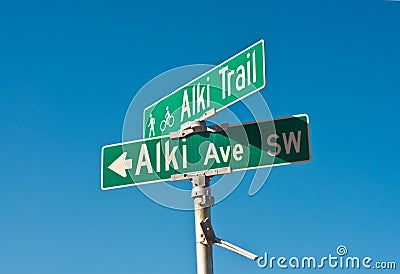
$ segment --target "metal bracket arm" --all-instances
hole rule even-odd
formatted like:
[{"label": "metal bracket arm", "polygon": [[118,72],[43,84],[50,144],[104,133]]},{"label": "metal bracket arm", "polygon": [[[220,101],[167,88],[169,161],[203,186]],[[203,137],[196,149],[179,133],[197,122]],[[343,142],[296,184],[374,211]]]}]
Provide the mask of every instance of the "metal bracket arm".
[{"label": "metal bracket arm", "polygon": [[204,244],[209,245],[215,244],[219,246],[229,250],[245,257],[254,261],[258,258],[258,255],[254,254],[226,241],[220,239],[215,236],[215,233],[210,220],[211,219],[207,218],[200,223],[203,233],[205,237],[205,241],[201,242]]}]

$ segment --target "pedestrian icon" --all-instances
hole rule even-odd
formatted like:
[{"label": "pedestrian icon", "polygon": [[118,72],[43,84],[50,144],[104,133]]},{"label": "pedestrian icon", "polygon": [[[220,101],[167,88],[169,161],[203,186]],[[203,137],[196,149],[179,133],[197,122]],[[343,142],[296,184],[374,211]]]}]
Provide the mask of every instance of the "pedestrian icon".
[{"label": "pedestrian icon", "polygon": [[148,127],[150,127],[150,132],[148,137],[151,138],[153,136],[154,138],[155,134],[155,128],[154,130],[155,123],[155,119],[152,115],[151,113],[150,116]]},{"label": "pedestrian icon", "polygon": [[160,128],[161,132],[165,131],[165,130],[167,126],[172,127],[174,123],[174,116],[171,115],[169,111],[169,107],[167,105],[166,109],[165,120],[162,120],[161,125],[160,123]]}]

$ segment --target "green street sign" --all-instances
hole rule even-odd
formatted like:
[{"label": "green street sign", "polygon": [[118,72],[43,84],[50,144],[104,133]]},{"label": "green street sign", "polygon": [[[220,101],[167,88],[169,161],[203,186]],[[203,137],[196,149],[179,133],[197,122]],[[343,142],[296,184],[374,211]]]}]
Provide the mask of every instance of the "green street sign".
[{"label": "green street sign", "polygon": [[297,115],[278,119],[263,121],[258,121],[237,125],[229,126],[227,130],[214,132],[204,132],[193,134],[181,139],[171,139],[168,135],[164,136],[105,146],[102,148],[101,179],[101,188],[104,190],[170,180],[172,175],[203,171],[229,167],[234,171],[246,170],[250,169],[309,161],[311,157],[309,141],[309,121],[307,115]]},{"label": "green street sign", "polygon": [[143,133],[143,138],[149,138],[166,135],[171,132],[179,130],[181,125],[200,118],[208,111],[213,109],[217,112],[250,95],[265,87],[266,83],[265,68],[265,57],[264,40],[260,40],[254,44],[188,83],[173,92],[145,109],[143,115],[144,128]]}]

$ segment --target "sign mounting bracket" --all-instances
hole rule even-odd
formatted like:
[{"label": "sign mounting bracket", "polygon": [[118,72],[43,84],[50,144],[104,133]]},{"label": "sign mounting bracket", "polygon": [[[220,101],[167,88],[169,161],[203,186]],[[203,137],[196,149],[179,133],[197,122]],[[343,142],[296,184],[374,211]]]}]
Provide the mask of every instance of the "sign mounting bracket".
[{"label": "sign mounting bracket", "polygon": [[258,258],[258,255],[254,254],[239,247],[221,239],[217,238],[215,235],[214,229],[213,229],[210,218],[207,218],[200,223],[200,224],[204,234],[206,241],[205,245],[206,244],[211,245],[211,244],[215,244],[219,246],[229,250],[245,257],[254,261]]},{"label": "sign mounting bracket", "polygon": [[204,113],[201,118],[186,123],[182,125],[178,131],[172,132],[171,131],[169,135],[171,139],[176,139],[183,138],[189,135],[194,133],[205,132],[215,132],[227,130],[229,125],[226,122],[226,124],[207,126],[206,125],[205,121],[217,115],[216,109],[214,108]]}]

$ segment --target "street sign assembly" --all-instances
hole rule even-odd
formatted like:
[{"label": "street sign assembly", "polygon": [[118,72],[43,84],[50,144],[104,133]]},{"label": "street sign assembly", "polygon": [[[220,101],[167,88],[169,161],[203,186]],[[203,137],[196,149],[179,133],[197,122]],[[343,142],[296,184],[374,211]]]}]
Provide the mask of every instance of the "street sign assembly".
[{"label": "street sign assembly", "polygon": [[188,180],[192,183],[191,196],[194,202],[197,274],[213,274],[212,245],[218,245],[252,260],[257,260],[257,255],[216,237],[211,222],[211,207],[214,203],[214,198],[211,193],[211,177],[238,171],[303,162],[311,159],[308,116],[304,114],[270,120],[258,121],[235,125],[221,125],[207,126],[207,120],[221,110],[265,87],[266,83],[264,39],[254,44],[171,93],[145,109],[143,113],[143,139],[134,141],[104,146],[102,150],[101,173],[101,188],[105,190],[158,182]]}]

